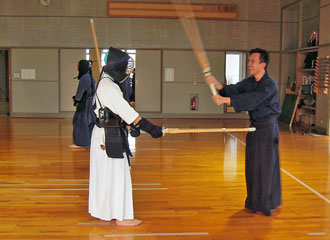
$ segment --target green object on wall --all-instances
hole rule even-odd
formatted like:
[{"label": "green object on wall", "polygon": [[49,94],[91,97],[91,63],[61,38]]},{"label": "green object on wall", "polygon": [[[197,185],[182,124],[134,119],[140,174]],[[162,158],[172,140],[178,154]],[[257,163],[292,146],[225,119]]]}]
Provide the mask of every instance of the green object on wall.
[{"label": "green object on wall", "polygon": [[294,94],[285,94],[285,97],[283,102],[282,109],[281,113],[279,117],[279,122],[281,122],[287,124],[291,127],[292,121],[293,116],[295,112],[295,107],[297,103],[297,101],[298,95]]},{"label": "green object on wall", "polygon": [[291,84],[291,81],[290,76],[288,76],[287,81],[287,88],[290,88]]}]

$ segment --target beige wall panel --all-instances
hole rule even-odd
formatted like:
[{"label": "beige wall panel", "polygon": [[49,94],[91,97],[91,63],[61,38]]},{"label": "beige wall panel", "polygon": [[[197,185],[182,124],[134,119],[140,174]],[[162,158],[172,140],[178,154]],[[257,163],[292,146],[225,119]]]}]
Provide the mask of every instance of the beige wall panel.
[{"label": "beige wall panel", "polygon": [[[210,90],[206,84],[198,84],[194,85],[191,83],[164,83],[163,88],[163,113],[180,114],[223,114],[223,106],[218,106],[213,103]],[[198,95],[197,111],[192,111],[190,108],[192,95]]]},{"label": "beige wall panel", "polygon": [[79,83],[78,79],[72,79],[78,75],[77,64],[82,59],[86,59],[85,49],[62,49],[60,52],[60,71],[61,69],[60,78],[60,111],[75,111],[75,107],[73,105],[72,96],[74,96],[76,92]]},{"label": "beige wall panel", "polygon": [[[183,48],[190,49],[190,44],[180,23],[178,20],[164,19],[128,19],[106,18],[98,18],[94,20],[96,33],[98,40],[99,48],[109,48],[110,45],[115,47],[126,48]],[[9,33],[9,37],[0,38],[0,45],[23,46],[31,46],[29,47],[41,46],[64,47],[94,47],[90,26],[89,18],[51,18],[11,17],[9,18],[0,18],[5,26],[3,29]],[[249,43],[249,38],[258,39],[260,40],[265,38],[269,41],[273,50],[278,50],[273,45],[274,40],[280,41],[272,35],[277,33],[279,24],[274,23],[262,22],[249,24],[247,21],[198,21],[198,25],[201,33],[203,42],[206,49],[227,49],[246,50],[253,47],[253,41]],[[248,35],[253,31],[253,35]]]},{"label": "beige wall panel", "polygon": [[218,49],[239,50],[249,50],[248,41],[248,25],[249,25],[247,21],[201,21],[199,24],[199,28],[201,33],[202,39],[205,49]]},{"label": "beige wall panel", "polygon": [[290,5],[290,6],[283,9],[282,8],[283,16],[283,22],[291,23],[294,22],[298,23],[299,21],[299,3],[294,3],[296,4]]},{"label": "beige wall panel", "polygon": [[277,84],[280,85],[280,68],[279,70],[280,62],[280,54],[278,53],[270,53],[270,62],[268,66],[268,71],[271,76],[276,80]]},{"label": "beige wall panel", "polygon": [[[213,104],[209,87],[204,83],[204,79],[194,54],[192,51],[164,51],[163,58],[163,103],[163,113],[201,113],[206,114],[223,113],[223,106],[219,107]],[[224,76],[224,68],[225,64],[224,62],[225,56],[224,52],[207,52],[212,72],[219,80],[223,82]],[[190,111],[190,98],[192,94],[198,94],[198,111]],[[174,68],[174,82],[165,82],[165,68]]]},{"label": "beige wall panel", "polygon": [[[202,82],[202,73],[199,66],[197,61],[196,61],[194,53],[191,51],[164,51],[163,56],[163,81],[166,82],[165,71],[168,67],[174,69],[174,79],[173,83],[188,82],[192,84],[194,82]],[[168,96],[164,96],[165,98],[170,97]]]},{"label": "beige wall panel", "polygon": [[322,6],[329,5],[330,4],[330,0],[321,0],[320,3],[321,8]]},{"label": "beige wall panel", "polygon": [[281,0],[281,7],[284,7],[292,3],[298,1],[296,0]]},{"label": "beige wall panel", "polygon": [[[8,18],[1,18],[0,16],[0,30],[1,28],[0,35],[0,47],[1,45],[6,46],[10,46],[10,28],[8,27],[9,23],[8,24],[9,20]],[[0,8],[1,10],[1,6]]]},{"label": "beige wall panel", "polygon": [[283,50],[297,49],[298,47],[298,24],[296,23],[287,23],[283,24],[283,30],[282,28],[283,33],[282,38],[282,44]]},{"label": "beige wall panel", "polygon": [[248,37],[248,44],[249,48],[255,48],[257,47],[265,49],[268,51],[279,51],[280,49],[280,23],[276,23],[256,22],[250,22],[248,26],[248,35],[245,37]]},{"label": "beige wall panel", "polygon": [[326,6],[320,9],[320,32],[319,37],[320,35],[319,41],[320,45],[323,44],[329,44],[330,42],[330,29],[329,25],[330,21],[330,2],[329,5]]},{"label": "beige wall panel", "polygon": [[58,107],[59,109],[58,100],[58,82],[49,82],[17,81],[13,81],[12,86],[12,112],[15,113],[58,113]]},{"label": "beige wall panel", "polygon": [[[24,46],[39,47],[43,46],[52,47],[62,46],[71,47],[81,47],[88,46],[93,47],[93,39],[90,28],[90,23],[89,18],[66,18],[44,17],[37,18],[29,17],[11,17],[7,18],[9,22],[8,24],[10,35],[10,42],[11,46]],[[0,45],[2,44],[2,40],[0,38]]]},{"label": "beige wall panel", "polygon": [[[250,1],[248,0],[239,0],[239,1],[232,2],[234,1],[227,2],[229,1],[222,1],[218,3],[221,4],[238,4],[238,20],[244,20],[242,21],[248,20],[249,16],[249,10],[248,10],[250,5]],[[203,0],[206,2],[204,3],[209,3],[209,0]]]},{"label": "beige wall panel", "polygon": [[[131,33],[129,36],[130,43],[138,48],[139,47],[146,47],[146,42],[149,46],[149,48],[156,48],[173,46],[175,44],[181,45],[184,33],[179,21],[176,21],[172,19],[132,19],[131,24],[129,27]],[[174,42],[178,39],[178,43]],[[127,39],[124,41],[128,41]]]},{"label": "beige wall panel", "polygon": [[285,8],[282,12],[283,16],[282,21],[283,21],[282,30],[282,50],[295,49],[299,48],[298,47],[298,30],[299,24],[298,26],[299,20],[299,13],[298,9],[299,9],[298,3],[295,4]]},{"label": "beige wall panel", "polygon": [[[58,64],[58,49],[12,49],[11,53],[12,59],[11,69],[12,73],[12,87],[11,91],[12,97],[12,112],[15,113],[54,113],[58,112],[59,107],[58,88],[59,69]],[[21,69],[35,69],[35,79],[21,79]]]},{"label": "beige wall panel", "polygon": [[[11,69],[12,73],[20,73],[22,69],[35,69],[35,79],[31,81],[58,81],[58,75],[59,71],[58,64],[58,49],[12,49],[12,64]],[[20,76],[19,78],[12,74],[12,80],[21,80]]]},{"label": "beige wall panel", "polygon": [[[178,20],[168,19],[157,20],[145,19],[134,19],[131,21],[132,25],[127,27],[132,27],[131,35],[127,35],[132,38],[130,43],[137,48],[168,48],[191,49],[190,43],[182,26]],[[201,20],[196,22],[201,35],[202,41],[206,49],[247,49],[247,30],[248,22],[244,21],[225,21]],[[121,45],[127,43],[130,38],[117,42],[121,44]],[[116,42],[114,38],[115,36],[112,32],[110,42]]]},{"label": "beige wall panel", "polygon": [[294,53],[288,54],[284,54],[283,52],[282,57],[280,62],[281,66],[281,80],[282,82],[280,84],[280,94],[281,104],[283,102],[286,87],[288,78],[289,77],[292,82],[295,81],[296,77],[296,54]]},{"label": "beige wall panel", "polygon": [[135,77],[136,81],[136,110],[143,112],[161,112],[161,52],[160,50],[136,50],[136,73]]},{"label": "beige wall panel", "polygon": [[[192,83],[195,81],[202,83],[204,83],[204,79],[200,68],[193,51],[187,50],[177,51],[179,50],[168,50],[163,52],[163,68],[174,68],[175,73],[174,74],[174,83],[183,82],[187,82]],[[214,52],[206,51],[207,57],[210,64],[211,70],[213,75],[220,79],[219,80],[223,81],[224,76],[225,58],[225,52]],[[163,79],[165,82],[165,71],[163,71]]]},{"label": "beige wall panel", "polygon": [[[107,17],[107,4],[108,0],[53,0],[49,6],[44,7],[36,0],[1,0],[0,15],[15,15],[24,16],[28,15],[45,16],[84,16]],[[218,0],[210,2],[210,0],[191,0],[190,3],[203,3],[210,4],[208,3],[223,4],[238,4],[239,8],[239,20],[247,19],[247,11],[243,10],[249,8],[249,0],[241,0],[232,2],[228,1]],[[153,2],[156,0],[144,0],[147,2]],[[141,2],[141,0],[129,0],[134,1]],[[157,2],[169,2],[161,0]],[[270,5],[266,8],[271,8],[272,5]]]},{"label": "beige wall panel", "polygon": [[[138,48],[148,47],[157,48],[176,48],[191,49],[189,41],[182,26],[178,20],[166,19],[162,20],[140,19],[133,19],[132,24],[132,31],[131,35],[126,35],[129,37],[118,42],[121,46],[125,47],[125,43],[130,44]],[[205,48],[208,49],[248,49],[247,44],[248,22],[244,21],[215,21],[210,20],[206,21],[197,21],[202,40]],[[109,33],[110,42],[116,42],[116,34]],[[113,26],[111,29],[116,30]],[[130,38],[132,42],[128,42]],[[121,24],[118,25],[125,26]]]},{"label": "beige wall panel", "polygon": [[79,47],[84,48],[88,47],[90,48],[94,47],[93,42],[93,38],[90,25],[90,18],[77,17],[75,18],[49,18],[44,21],[48,21],[49,27],[53,29],[50,33],[50,37],[51,41],[54,46],[63,46],[75,48]]},{"label": "beige wall panel", "polygon": [[268,21],[266,22],[272,21],[279,22],[280,16],[280,1],[268,0],[252,0],[254,1],[249,1],[249,20]]},{"label": "beige wall panel", "polygon": [[[51,37],[50,33],[54,30],[51,23],[51,19],[47,18],[20,17],[8,17],[8,24],[10,35],[10,42],[11,46],[23,46],[30,46],[34,47],[43,46],[51,46],[52,40],[51,42]],[[54,17],[52,21],[55,21]]]},{"label": "beige wall panel", "polygon": [[[94,18],[95,28],[100,48],[108,48],[110,45],[119,48],[181,48],[189,49],[190,46],[180,23],[177,19],[164,19],[110,18],[99,16],[106,16],[106,0],[95,1],[89,1],[85,0],[79,1],[70,1],[60,0],[54,1],[47,7],[41,7],[38,1],[26,0],[22,3],[18,4],[18,0],[13,1],[5,0],[1,0],[5,3],[1,9],[2,14],[0,21],[3,25],[2,32],[9,33],[0,38],[0,46],[59,47],[82,48],[90,48],[94,47],[92,35],[90,29],[90,18],[96,15],[99,17]],[[247,50],[253,46],[247,44],[249,35],[248,28],[249,16],[250,14],[254,25],[256,21],[265,21],[264,24],[274,24],[275,19],[279,11],[276,7],[279,1],[270,1],[266,4],[261,4],[264,11],[263,15],[255,14],[257,10],[246,0],[241,0],[234,3],[239,5],[239,14],[238,21],[225,21],[201,20],[197,21],[203,37],[202,38],[206,49],[212,49]],[[215,3],[224,4],[229,3],[224,1],[219,1]],[[205,0],[201,3],[211,3]],[[18,6],[25,6],[22,10]]]},{"label": "beige wall panel", "polygon": [[106,8],[107,0],[52,0],[49,6],[42,6],[38,0],[1,0],[0,15],[12,15],[25,16],[29,15],[40,16],[95,16],[107,16]]},{"label": "beige wall panel", "polygon": [[310,19],[315,17],[319,17],[320,5],[320,0],[304,0],[303,3],[303,17],[302,15],[303,20],[305,20]]},{"label": "beige wall panel", "polygon": [[[132,19],[129,21],[124,21],[124,19],[108,19],[102,20],[96,19],[95,24],[96,31],[99,29],[105,29],[105,32],[98,33],[99,45],[108,48],[109,44],[115,47],[128,48],[133,46],[136,48],[170,48],[191,49],[189,41],[182,26],[178,20],[168,19]],[[244,21],[197,21],[202,40],[205,48],[208,49],[248,49],[247,44],[248,22]],[[105,39],[109,39],[106,43]]]},{"label": "beige wall panel", "polygon": [[[28,18],[13,18],[11,22],[12,29],[14,33],[14,37],[13,35],[11,41],[14,46],[19,46],[21,42],[25,42],[25,46],[50,46],[50,43],[52,43],[52,39],[56,40],[56,37],[51,35],[52,31],[54,30],[54,26],[55,18],[46,18],[42,19],[36,18],[32,18],[26,17]],[[19,26],[19,29],[16,29],[16,26]],[[38,42],[38,45],[34,44]]]},{"label": "beige wall panel", "polygon": [[132,36],[133,32],[132,23],[135,19],[121,18],[94,18],[95,28],[96,34],[99,42],[99,46],[108,49],[110,46],[120,48],[130,48],[135,47],[132,41]]}]

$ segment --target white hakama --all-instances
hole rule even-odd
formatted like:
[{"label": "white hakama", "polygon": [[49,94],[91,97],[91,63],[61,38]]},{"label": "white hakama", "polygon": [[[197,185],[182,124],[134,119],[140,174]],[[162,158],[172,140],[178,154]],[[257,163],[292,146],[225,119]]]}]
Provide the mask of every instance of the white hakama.
[{"label": "white hakama", "polygon": [[[95,125],[92,135],[90,153],[90,168],[89,191],[89,213],[94,217],[104,220],[110,220],[115,219],[121,221],[127,219],[134,219],[131,177],[126,153],[123,153],[124,158],[110,158],[107,156],[106,151],[101,149],[100,145],[105,145],[105,133],[104,128],[99,128]],[[114,83],[108,78],[105,78],[99,81],[101,81],[97,90],[98,97],[103,107],[107,107],[112,111],[120,116],[123,120],[129,124],[133,122],[138,117],[138,113],[130,106],[124,98],[119,86]],[[96,98],[97,106],[95,112],[98,116],[98,109],[100,108],[98,100]]]}]

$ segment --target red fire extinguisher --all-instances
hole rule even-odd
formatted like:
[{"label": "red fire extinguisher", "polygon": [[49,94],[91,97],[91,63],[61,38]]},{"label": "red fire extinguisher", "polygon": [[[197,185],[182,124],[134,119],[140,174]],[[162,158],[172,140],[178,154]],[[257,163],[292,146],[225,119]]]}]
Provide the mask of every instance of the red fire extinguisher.
[{"label": "red fire extinguisher", "polygon": [[196,110],[197,109],[196,104],[197,104],[196,101],[196,96],[193,96],[191,99],[191,110]]}]

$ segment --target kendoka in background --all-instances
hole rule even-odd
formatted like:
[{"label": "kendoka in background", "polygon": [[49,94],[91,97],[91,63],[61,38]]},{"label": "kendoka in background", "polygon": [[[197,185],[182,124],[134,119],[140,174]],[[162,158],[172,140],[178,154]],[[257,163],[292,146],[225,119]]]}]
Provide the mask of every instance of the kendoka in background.
[{"label": "kendoka in background", "polygon": [[94,126],[95,120],[95,115],[92,104],[93,102],[93,96],[95,92],[95,81],[93,77],[91,72],[92,62],[87,60],[80,60],[78,64],[78,69],[79,73],[77,77],[79,81],[78,87],[75,96],[73,96],[74,105],[76,109],[73,119],[73,141],[74,145],[70,145],[71,148],[89,147],[91,140],[91,134]]}]

